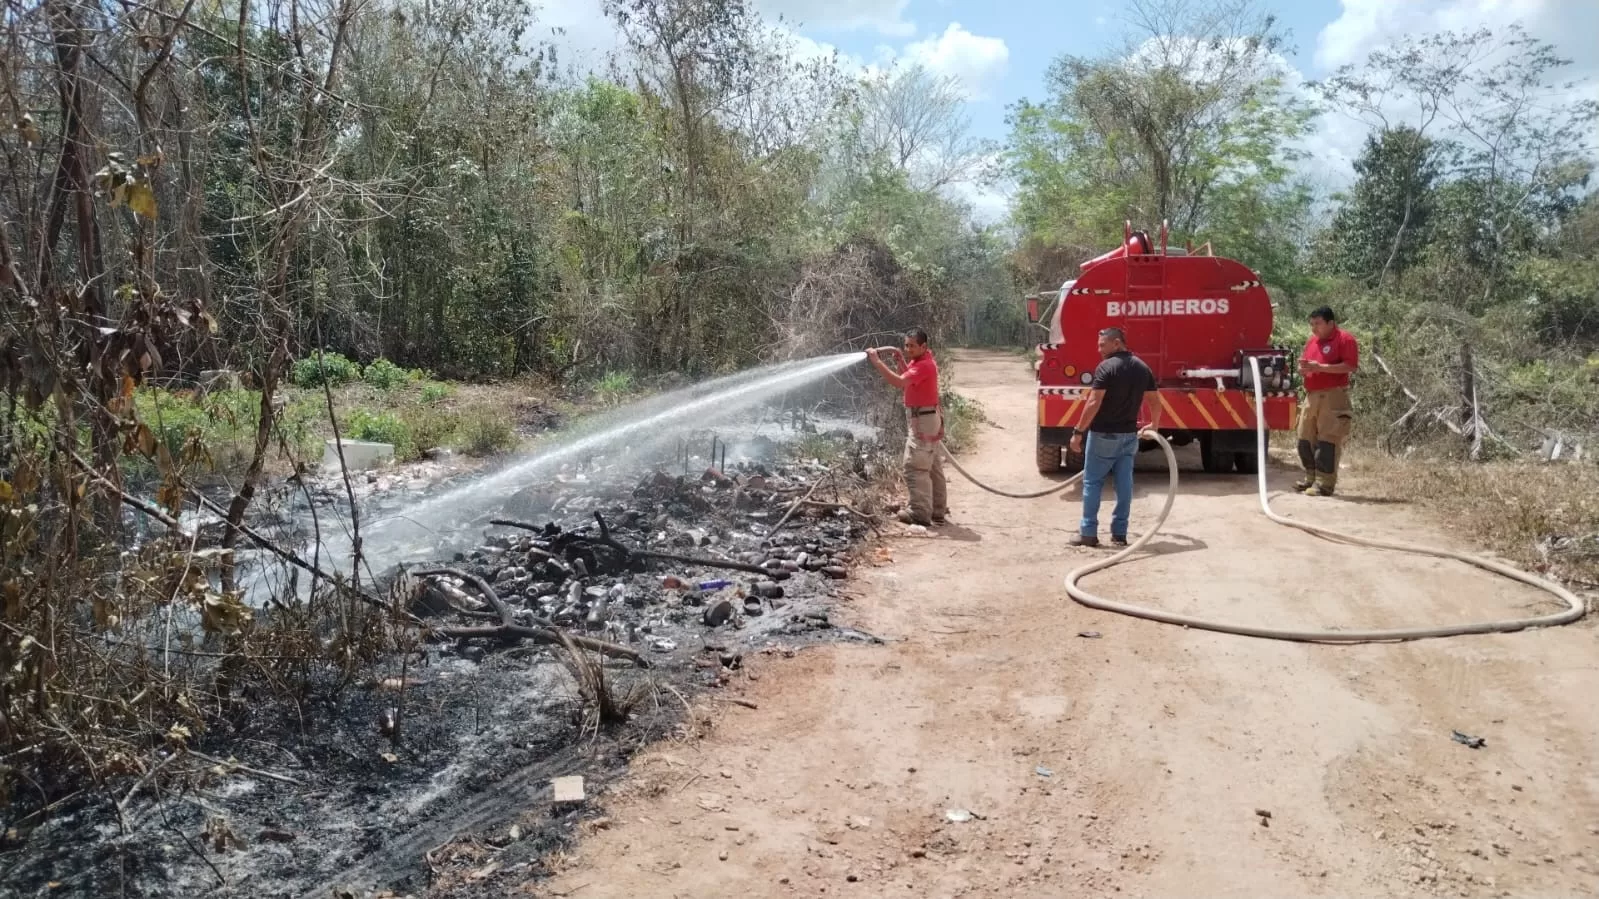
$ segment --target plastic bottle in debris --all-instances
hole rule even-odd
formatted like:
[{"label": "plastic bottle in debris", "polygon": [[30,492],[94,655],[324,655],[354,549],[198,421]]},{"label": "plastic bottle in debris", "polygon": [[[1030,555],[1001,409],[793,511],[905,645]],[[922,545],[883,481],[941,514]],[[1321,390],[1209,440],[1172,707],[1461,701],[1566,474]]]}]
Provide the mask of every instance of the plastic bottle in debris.
[{"label": "plastic bottle in debris", "polygon": [[719,590],[731,585],[732,581],[724,579],[715,579],[713,580],[703,581],[698,584],[698,589],[705,591]]}]

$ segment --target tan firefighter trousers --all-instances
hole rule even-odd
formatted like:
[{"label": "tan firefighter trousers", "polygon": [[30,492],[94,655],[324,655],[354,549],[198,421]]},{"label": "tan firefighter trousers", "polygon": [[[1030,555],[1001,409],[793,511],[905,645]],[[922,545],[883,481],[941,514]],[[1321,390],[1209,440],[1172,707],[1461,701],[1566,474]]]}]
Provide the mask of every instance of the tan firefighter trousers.
[{"label": "tan firefighter trousers", "polygon": [[934,518],[944,518],[947,514],[946,482],[942,466],[942,458],[938,441],[924,439],[942,433],[943,423],[941,410],[928,414],[917,415],[915,409],[907,409],[907,437],[903,462],[911,515],[917,523],[928,524]]},{"label": "tan firefighter trousers", "polygon": [[1308,480],[1312,480],[1330,489],[1336,482],[1343,445],[1351,433],[1353,421],[1353,408],[1348,387],[1336,387],[1307,393],[1307,399],[1301,414],[1298,431],[1298,452]]}]

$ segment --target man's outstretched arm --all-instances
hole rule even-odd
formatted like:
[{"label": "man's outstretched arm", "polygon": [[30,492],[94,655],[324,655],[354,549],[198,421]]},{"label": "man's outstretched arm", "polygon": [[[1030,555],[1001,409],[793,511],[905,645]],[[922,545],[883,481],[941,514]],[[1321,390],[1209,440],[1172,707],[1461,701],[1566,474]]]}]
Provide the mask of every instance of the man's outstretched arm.
[{"label": "man's outstretched arm", "polygon": [[896,388],[903,389],[906,385],[906,380],[903,375],[895,373],[881,358],[879,352],[874,348],[866,351],[869,359],[886,382]]}]

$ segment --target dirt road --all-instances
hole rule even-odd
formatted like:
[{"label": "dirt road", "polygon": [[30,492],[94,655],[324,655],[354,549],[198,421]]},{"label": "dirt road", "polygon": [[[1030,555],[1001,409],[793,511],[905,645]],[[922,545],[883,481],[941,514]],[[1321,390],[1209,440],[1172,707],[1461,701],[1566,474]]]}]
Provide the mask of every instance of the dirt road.
[{"label": "dirt road", "polygon": [[[1391,645],[1309,646],[1197,632],[1091,611],[1066,598],[1061,577],[1093,551],[1066,548],[1080,507],[1077,492],[1023,503],[980,492],[951,472],[953,524],[929,536],[891,539],[892,562],[862,568],[847,622],[888,639],[887,646],[837,646],[751,661],[758,679],[736,687],[758,710],[718,703],[707,737],[646,751],[619,792],[604,798],[610,824],[586,836],[561,876],[531,891],[557,897],[835,896],[1588,896],[1599,894],[1599,649],[1591,618],[1570,628]],[[1205,477],[1187,447],[1182,494],[1152,552],[1084,581],[1094,592],[1179,610],[1282,625],[1390,626],[1500,617],[1548,605],[1546,596],[1459,564],[1335,545],[1271,523],[1257,512],[1251,477]],[[981,402],[992,420],[964,465],[977,476],[1014,490],[1034,487],[1031,374],[1017,355],[956,353],[955,387]],[[1449,545],[1449,534],[1408,507],[1362,501],[1358,472],[1332,500],[1287,495],[1273,501],[1280,512],[1371,535]],[[1164,480],[1156,452],[1142,457],[1132,530],[1157,512]],[[1479,749],[1452,740],[1453,730],[1487,739]],[[1285,489],[1292,473],[1273,469],[1272,488]]]}]

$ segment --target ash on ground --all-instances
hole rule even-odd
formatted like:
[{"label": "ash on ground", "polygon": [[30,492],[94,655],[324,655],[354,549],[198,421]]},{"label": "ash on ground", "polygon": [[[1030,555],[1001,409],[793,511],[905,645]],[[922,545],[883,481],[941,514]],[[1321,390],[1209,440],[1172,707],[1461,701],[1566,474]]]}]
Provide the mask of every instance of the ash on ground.
[{"label": "ash on ground", "polygon": [[[174,757],[161,787],[126,784],[67,803],[23,827],[0,827],[0,896],[456,897],[493,895],[543,873],[542,858],[571,841],[580,822],[601,815],[596,793],[622,772],[632,752],[682,726],[685,698],[747,675],[764,658],[820,641],[876,639],[829,620],[835,589],[848,576],[852,548],[871,530],[871,509],[849,505],[870,475],[871,448],[842,433],[831,438],[834,465],[784,459],[791,451],[771,440],[742,445],[744,458],[721,467],[640,471],[622,464],[594,467],[512,495],[494,517],[525,526],[479,525],[477,548],[404,566],[409,572],[449,566],[488,582],[518,628],[553,624],[566,633],[632,651],[642,662],[614,657],[592,666],[630,706],[625,723],[598,725],[568,649],[513,637],[449,638],[441,633],[498,624],[500,615],[467,577],[407,575],[401,588],[433,634],[406,658],[391,660],[357,687],[309,695],[294,709],[267,705],[208,730],[189,755]],[[551,781],[570,774],[584,777],[585,800],[556,803]],[[662,554],[730,561],[753,571],[664,559]]]}]

